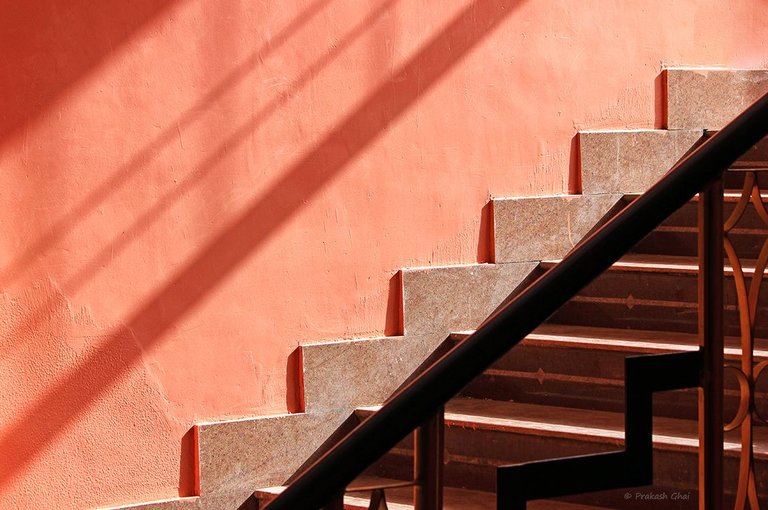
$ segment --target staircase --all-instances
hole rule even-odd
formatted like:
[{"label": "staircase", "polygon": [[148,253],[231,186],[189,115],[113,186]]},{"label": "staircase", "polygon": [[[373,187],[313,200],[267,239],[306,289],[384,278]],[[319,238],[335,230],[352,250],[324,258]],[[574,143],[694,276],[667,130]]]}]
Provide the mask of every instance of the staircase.
[{"label": "staircase", "polygon": [[[496,467],[541,459],[622,450],[624,440],[624,360],[631,355],[693,351],[698,348],[697,326],[697,198],[676,212],[615,265],[567,303],[546,322],[445,406],[445,509],[496,509]],[[665,392],[653,396],[654,485],[650,486],[592,493],[555,500],[530,502],[531,509],[659,508],[668,509],[690,509],[698,507],[698,389]],[[738,489],[748,471],[738,466],[742,452],[742,434],[737,422],[725,436],[726,508],[744,508],[744,499],[753,500],[753,508],[768,508],[768,427],[756,419],[752,438],[754,490]],[[413,442],[410,438],[402,442],[357,480],[354,487],[392,486],[385,491],[389,508],[412,508],[413,489],[402,485],[413,478]],[[764,242],[768,239],[768,222],[760,217],[759,205],[750,203],[729,235],[749,286]],[[726,361],[736,368],[741,360],[741,333],[733,266],[726,266]],[[768,170],[768,150],[761,146],[725,176],[725,218],[729,217],[743,199],[742,188],[746,169]],[[763,298],[758,304],[753,351],[755,365],[768,361],[768,306]],[[737,378],[726,371],[725,420],[736,418],[742,398]],[[371,504],[371,491],[348,492],[344,508],[386,508],[377,501]],[[757,409],[768,415],[768,380],[757,382],[753,394]],[[526,281],[531,281],[558,263],[558,259],[541,261]],[[447,350],[472,332],[455,330],[441,347]],[[258,490],[255,496],[264,504],[281,491],[280,487]],[[358,408],[353,417],[358,423],[377,410],[379,405]],[[610,216],[638,197],[638,193],[624,193]],[[768,173],[757,173],[758,184],[768,193]],[[763,296],[768,283],[760,284]]]},{"label": "staircase", "polygon": [[[400,274],[402,336],[304,345],[299,355],[305,412],[197,425],[195,431],[199,496],[127,507],[154,510],[261,508],[283,490],[281,486],[252,489],[283,482],[380,407],[369,403],[382,402],[415,369],[419,370],[467,336],[489,313],[554,265],[589,231],[631,203],[702,137],[701,127],[719,127],[768,89],[768,72],[708,72],[678,70],[666,72],[668,130],[582,132],[579,137],[582,195],[493,200],[493,264],[403,270]],[[594,281],[445,406],[444,509],[496,509],[496,467],[532,460],[622,450],[624,438],[624,363],[627,356],[697,350],[697,199],[677,211],[614,266]],[[696,509],[698,469],[697,393],[695,389],[654,394],[654,485],[646,487],[599,492],[555,500],[531,501],[531,510],[659,509]],[[346,492],[345,509],[413,509],[413,440],[408,437],[368,470]],[[735,277],[742,268],[748,286],[768,235],[768,215],[751,203],[728,236],[740,258],[737,270],[726,266],[726,361],[736,367],[742,355]],[[747,508],[736,499],[750,499],[749,490],[738,494],[742,436],[737,423],[725,437],[726,508]],[[768,510],[768,426],[754,420],[754,503]],[[745,169],[768,168],[768,143],[726,173],[725,217],[740,206]],[[753,363],[768,363],[768,308],[764,296],[758,303]],[[742,400],[735,370],[726,370],[725,419],[736,417]],[[764,373],[754,388],[755,407],[768,418],[768,376]],[[760,187],[768,193],[768,172],[757,173]],[[387,486],[384,504],[376,487]]]}]

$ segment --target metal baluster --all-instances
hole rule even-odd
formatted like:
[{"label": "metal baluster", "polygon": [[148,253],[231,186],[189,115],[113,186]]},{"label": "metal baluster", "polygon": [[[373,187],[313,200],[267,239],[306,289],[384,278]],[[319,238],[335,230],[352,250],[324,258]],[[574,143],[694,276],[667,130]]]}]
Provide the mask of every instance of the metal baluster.
[{"label": "metal baluster", "polygon": [[322,510],[344,510],[344,490],[336,495],[334,497],[329,503],[322,508]]},{"label": "metal baluster", "polygon": [[699,510],[720,510],[723,505],[723,281],[723,188],[722,179],[718,178],[699,195],[698,219],[699,223],[699,342],[703,353],[702,386],[699,393]]},{"label": "metal baluster", "polygon": [[388,510],[388,507],[384,490],[382,489],[372,491],[371,498],[368,510]]},{"label": "metal baluster", "polygon": [[414,510],[442,510],[443,504],[443,475],[444,453],[444,408],[440,408],[437,414],[424,423],[414,433],[414,472],[417,483],[414,487]]}]

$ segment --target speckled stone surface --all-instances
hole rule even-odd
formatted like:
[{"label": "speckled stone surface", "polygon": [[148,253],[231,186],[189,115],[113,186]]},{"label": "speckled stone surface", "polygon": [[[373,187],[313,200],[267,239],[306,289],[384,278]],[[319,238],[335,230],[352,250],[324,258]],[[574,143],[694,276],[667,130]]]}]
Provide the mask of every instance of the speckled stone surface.
[{"label": "speckled stone surface", "polygon": [[667,94],[667,129],[690,129],[695,128],[718,129],[726,124],[747,107],[768,91],[768,70],[739,70],[686,68],[666,70]]},{"label": "speckled stone surface", "polygon": [[303,372],[305,407],[307,411],[349,410],[358,406],[378,404],[387,399],[435,349],[447,336],[436,335],[410,335],[406,337],[387,337],[306,345],[302,346]]},{"label": "speckled stone surface", "polygon": [[122,506],[102,507],[102,510],[196,510],[200,508],[200,498],[196,497],[190,497],[188,498],[180,498],[141,504],[133,504]]},{"label": "speckled stone surface", "polygon": [[582,180],[582,190],[584,194],[615,193],[636,193],[643,192],[660,179],[702,136],[702,130],[684,130],[676,131],[654,130],[633,130],[631,131],[585,131],[579,133]]},{"label": "speckled stone surface", "polygon": [[341,424],[350,414],[333,412],[329,413],[304,413],[225,421],[197,425],[199,449],[200,484],[201,498],[207,498],[212,494],[242,496],[242,502],[258,487],[279,485],[292,475],[307,459]]},{"label": "speckled stone surface", "polygon": [[253,494],[232,493],[234,494],[220,494],[210,495],[206,497],[201,497],[197,510],[259,510],[258,502]]},{"label": "speckled stone surface", "polygon": [[621,195],[615,194],[604,194],[600,195],[570,195],[506,199],[493,199],[493,218],[495,263],[532,261],[536,260],[561,258],[609,213],[619,202]]},{"label": "speckled stone surface", "polygon": [[115,507],[111,507],[101,510],[258,510],[258,502],[252,493],[244,493],[242,490],[231,493],[214,494],[202,497],[180,498],[149,503]]},{"label": "speckled stone surface", "polygon": [[402,271],[403,291],[403,314],[404,330],[406,334],[447,333],[461,330],[474,329],[506,299],[532,271],[536,266],[536,262],[524,262],[504,264],[483,264],[415,269],[406,269]]}]

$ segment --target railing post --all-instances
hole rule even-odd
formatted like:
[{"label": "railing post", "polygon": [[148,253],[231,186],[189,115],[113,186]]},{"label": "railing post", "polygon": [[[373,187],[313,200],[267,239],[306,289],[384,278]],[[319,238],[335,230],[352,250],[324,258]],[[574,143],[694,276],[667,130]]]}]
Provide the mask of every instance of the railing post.
[{"label": "railing post", "polygon": [[414,510],[442,510],[443,504],[443,476],[444,454],[444,406],[436,414],[416,429],[414,436],[414,474],[417,482],[414,488]]},{"label": "railing post", "polygon": [[703,365],[701,369],[701,387],[699,392],[699,510],[721,510],[723,503],[723,368],[724,364],[723,345],[723,278],[724,271],[723,242],[723,187],[722,178],[718,178],[699,195],[698,217],[699,221],[699,280],[698,293],[699,340],[703,355]]},{"label": "railing post", "polygon": [[321,509],[323,510],[344,510],[344,490],[334,496],[332,500]]}]

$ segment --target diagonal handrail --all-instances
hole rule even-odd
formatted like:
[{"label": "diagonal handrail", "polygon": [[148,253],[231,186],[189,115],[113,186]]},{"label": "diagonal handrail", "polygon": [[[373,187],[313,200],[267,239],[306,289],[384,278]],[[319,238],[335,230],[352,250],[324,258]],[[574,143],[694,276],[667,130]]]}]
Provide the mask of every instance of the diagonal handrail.
[{"label": "diagonal handrail", "polygon": [[381,409],[359,425],[300,476],[266,507],[270,510],[315,510],[328,502],[364,470],[435,413],[467,384],[489,367],[597,276],[606,270],[634,245],[721,174],[739,157],[768,134],[768,93],[677,164],[652,187],[575,248],[559,263],[513,299],[478,329],[389,399]]}]

